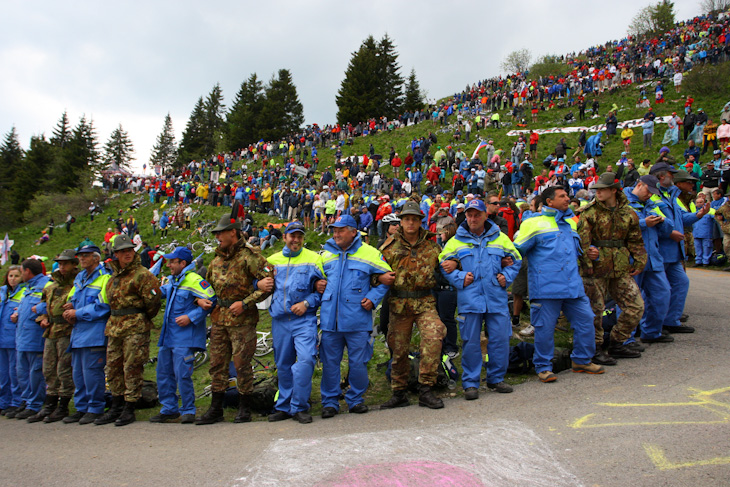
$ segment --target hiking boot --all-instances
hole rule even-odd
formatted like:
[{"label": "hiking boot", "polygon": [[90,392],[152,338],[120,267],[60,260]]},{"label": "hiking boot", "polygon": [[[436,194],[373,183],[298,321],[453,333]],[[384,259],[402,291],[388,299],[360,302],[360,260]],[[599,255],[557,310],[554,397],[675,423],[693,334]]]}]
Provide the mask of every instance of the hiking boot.
[{"label": "hiking boot", "polygon": [[636,342],[631,342],[627,344],[624,345],[631,350],[635,350],[639,352],[643,352],[647,349],[639,342],[634,341]]},{"label": "hiking boot", "polygon": [[[42,415],[43,409],[42,409],[35,414],[26,418],[28,423],[34,423],[43,421],[47,416]],[[20,418],[20,416],[17,417]]]},{"label": "hiking boot", "polygon": [[177,412],[172,414],[166,414],[160,413],[150,418],[149,421],[153,423],[164,423],[178,419],[181,413]]},{"label": "hiking boot", "polygon": [[512,327],[517,328],[519,327],[520,323],[520,317],[519,315],[516,315],[512,316]]},{"label": "hiking boot", "polygon": [[605,351],[601,349],[597,349],[596,353],[592,359],[592,362],[600,365],[604,365],[613,366],[617,364],[616,358],[614,358]]},{"label": "hiking boot", "polygon": [[431,387],[427,385],[420,385],[419,390],[419,406],[423,407],[427,407],[431,409],[439,409],[444,407],[443,401],[434,394]]},{"label": "hiking boot", "polygon": [[525,328],[519,332],[519,335],[525,337],[534,335],[535,330],[533,325],[530,324]]},{"label": "hiking boot", "polygon": [[673,334],[682,333],[695,333],[695,328],[685,325],[678,326],[664,326],[662,331]]},{"label": "hiking boot", "polygon": [[15,416],[14,415],[15,419],[24,420],[36,415],[38,411],[26,408],[22,411],[18,413]]},{"label": "hiking boot", "polygon": [[554,382],[557,380],[557,376],[551,371],[550,370],[546,370],[537,374],[538,378],[541,382],[546,383]]},{"label": "hiking boot", "polygon": [[369,410],[368,406],[363,403],[360,403],[350,408],[349,411],[350,413],[361,414],[367,413]]},{"label": "hiking boot", "polygon": [[70,415],[63,418],[62,421],[64,424],[68,424],[75,423],[80,421],[84,415],[84,413],[79,411],[77,411],[72,415]]},{"label": "hiking boot", "polygon": [[60,421],[69,415],[69,410],[68,405],[71,399],[70,397],[61,397],[55,410],[48,416],[44,418],[44,423],[50,423]]},{"label": "hiking boot", "polygon": [[79,421],[79,425],[84,425],[93,423],[102,415],[98,413],[87,412]]},{"label": "hiking boot", "polygon": [[124,409],[118,419],[114,422],[115,426],[125,426],[132,423],[136,421],[135,412],[136,401],[134,402],[125,401]]},{"label": "hiking boot", "polygon": [[608,353],[612,356],[618,358],[641,358],[641,351],[633,350],[626,346],[622,343],[616,342],[611,338],[608,349]]},{"label": "hiking boot", "polygon": [[225,392],[213,392],[212,397],[211,404],[209,408],[202,416],[195,419],[195,425],[204,425],[213,424],[224,420],[223,403]]},{"label": "hiking boot", "polygon": [[487,383],[488,390],[489,389],[499,393],[513,393],[513,387],[503,381],[498,383]]},{"label": "hiking boot", "polygon": [[643,343],[670,343],[675,341],[674,337],[670,335],[662,333],[659,337],[655,338],[650,338],[642,336],[641,340],[642,340]]},{"label": "hiking boot", "polygon": [[479,391],[478,388],[474,387],[467,387],[464,392],[464,396],[465,400],[474,400],[478,399],[479,395]]},{"label": "hiking boot", "polygon": [[103,414],[94,421],[94,425],[104,425],[108,424],[113,423],[119,418],[123,411],[124,405],[124,396],[112,396],[112,403],[110,408]]},{"label": "hiking boot", "polygon": [[407,391],[403,390],[399,390],[397,391],[393,391],[393,394],[391,398],[380,406],[380,409],[389,409],[401,407],[405,407],[410,405],[407,395]]},{"label": "hiking boot", "polygon": [[311,415],[308,412],[304,411],[300,411],[296,413],[295,413],[293,417],[293,419],[297,421],[301,424],[305,424],[312,423],[313,419]]},{"label": "hiking boot", "polygon": [[28,418],[28,422],[32,423],[44,420],[45,418],[53,413],[57,407],[59,403],[59,397],[55,395],[48,395],[40,411],[38,411],[35,415]]},{"label": "hiking boot", "polygon": [[276,411],[276,412],[269,415],[268,417],[268,421],[271,422],[276,422],[286,420],[291,418],[292,417],[288,412],[282,411]]},{"label": "hiking boot", "polygon": [[331,418],[338,414],[338,410],[333,407],[324,407],[322,411],[322,413],[321,418],[326,419]]},{"label": "hiking boot", "polygon": [[250,395],[239,395],[239,403],[237,415],[234,419],[234,423],[245,423],[251,421],[251,411],[249,405]]},{"label": "hiking boot", "polygon": [[601,366],[593,363],[583,364],[578,364],[572,361],[572,371],[575,373],[601,374],[605,372],[604,368]]},{"label": "hiking boot", "polygon": [[180,421],[181,424],[191,424],[195,423],[195,415],[191,413],[187,414],[185,414],[181,416]]}]

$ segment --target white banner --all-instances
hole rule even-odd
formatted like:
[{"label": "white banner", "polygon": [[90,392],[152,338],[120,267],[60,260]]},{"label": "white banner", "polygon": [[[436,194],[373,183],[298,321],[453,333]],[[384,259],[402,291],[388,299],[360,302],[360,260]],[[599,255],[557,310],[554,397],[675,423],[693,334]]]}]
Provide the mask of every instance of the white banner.
[{"label": "white banner", "polygon": [[[576,133],[585,130],[588,132],[601,132],[606,130],[606,123],[602,124],[596,125],[590,127],[578,126],[556,127],[545,129],[535,129],[532,131],[540,135],[545,134],[561,134]],[[642,118],[618,123],[617,130],[618,134],[624,128],[628,127],[632,128],[641,127],[645,119]],[[507,136],[516,136],[529,134],[531,130],[512,130],[507,133]],[[673,118],[670,114],[669,116],[659,117],[657,116],[654,120],[655,124],[660,123],[666,123]]]}]

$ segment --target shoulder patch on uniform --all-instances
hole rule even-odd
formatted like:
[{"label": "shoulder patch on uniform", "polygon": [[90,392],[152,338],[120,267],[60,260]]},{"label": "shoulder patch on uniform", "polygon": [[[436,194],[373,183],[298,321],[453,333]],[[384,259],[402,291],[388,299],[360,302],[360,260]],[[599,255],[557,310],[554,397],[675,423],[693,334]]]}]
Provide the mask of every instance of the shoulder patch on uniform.
[{"label": "shoulder patch on uniform", "polygon": [[207,289],[211,285],[204,279],[200,281],[200,287],[203,289]]}]

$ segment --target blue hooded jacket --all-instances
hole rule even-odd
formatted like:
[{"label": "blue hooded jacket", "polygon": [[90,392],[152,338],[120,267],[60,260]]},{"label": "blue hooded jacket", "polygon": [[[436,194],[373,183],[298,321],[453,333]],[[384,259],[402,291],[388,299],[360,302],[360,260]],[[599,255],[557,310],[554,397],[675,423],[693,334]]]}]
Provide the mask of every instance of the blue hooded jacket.
[{"label": "blue hooded jacket", "polygon": [[39,314],[32,311],[33,307],[40,303],[43,289],[51,283],[50,278],[42,274],[38,274],[26,283],[27,288],[18,308],[18,312],[19,316],[16,331],[16,348],[18,352],[43,352],[44,348],[43,328],[35,321]]}]

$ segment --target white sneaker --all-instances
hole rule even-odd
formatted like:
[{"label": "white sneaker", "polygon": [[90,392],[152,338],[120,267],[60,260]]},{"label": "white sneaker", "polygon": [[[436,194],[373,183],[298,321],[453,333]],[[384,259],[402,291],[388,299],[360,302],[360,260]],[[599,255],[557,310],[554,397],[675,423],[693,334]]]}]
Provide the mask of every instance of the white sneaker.
[{"label": "white sneaker", "polygon": [[535,330],[534,326],[530,324],[525,328],[518,333],[522,336],[530,336],[534,335]]}]

